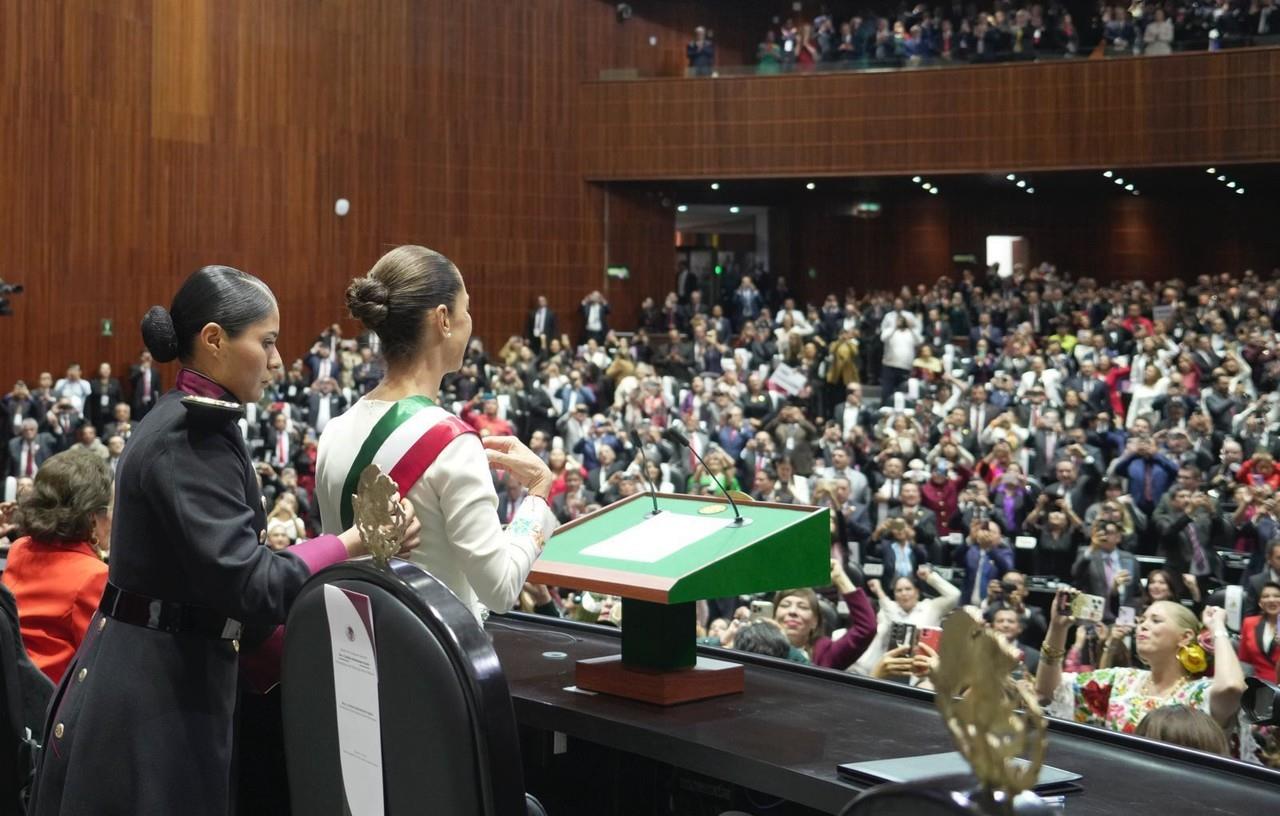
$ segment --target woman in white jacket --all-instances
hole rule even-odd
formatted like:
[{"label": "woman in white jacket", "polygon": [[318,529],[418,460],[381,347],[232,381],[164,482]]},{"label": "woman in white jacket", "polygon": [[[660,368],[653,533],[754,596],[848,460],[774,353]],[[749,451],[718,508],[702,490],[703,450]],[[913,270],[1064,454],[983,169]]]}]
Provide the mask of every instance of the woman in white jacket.
[{"label": "woman in white jacket", "polygon": [[956,608],[961,595],[960,589],[938,575],[926,564],[917,569],[917,577],[937,592],[938,597],[922,599],[916,583],[908,577],[897,577],[892,585],[893,598],[886,594],[879,579],[868,580],[868,588],[877,599],[879,609],[876,638],[850,670],[856,673],[870,675],[889,647],[890,631],[893,623],[909,623],[919,628],[938,627],[948,614]]}]

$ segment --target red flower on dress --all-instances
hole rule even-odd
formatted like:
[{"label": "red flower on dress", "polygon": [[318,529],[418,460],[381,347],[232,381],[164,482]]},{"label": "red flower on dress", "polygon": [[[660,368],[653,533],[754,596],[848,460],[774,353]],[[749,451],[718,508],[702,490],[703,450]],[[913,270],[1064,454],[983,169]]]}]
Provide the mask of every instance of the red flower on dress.
[{"label": "red flower on dress", "polygon": [[1112,687],[1108,685],[1103,685],[1094,680],[1090,680],[1083,688],[1082,695],[1085,702],[1090,711],[1099,718],[1105,718]]}]

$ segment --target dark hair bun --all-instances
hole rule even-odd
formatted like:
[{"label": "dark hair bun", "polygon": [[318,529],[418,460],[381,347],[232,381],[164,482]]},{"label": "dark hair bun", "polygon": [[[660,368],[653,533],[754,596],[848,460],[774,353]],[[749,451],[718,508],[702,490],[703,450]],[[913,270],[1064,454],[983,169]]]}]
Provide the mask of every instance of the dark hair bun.
[{"label": "dark hair bun", "polygon": [[388,317],[390,292],[388,286],[383,282],[373,277],[366,276],[354,279],[346,291],[347,306],[352,316],[361,321],[370,331],[376,331]]},{"label": "dark hair bun", "polygon": [[142,320],[141,329],[144,342],[155,361],[163,363],[173,360],[178,356],[178,339],[174,322],[168,310],[161,306],[157,305],[150,308]]}]

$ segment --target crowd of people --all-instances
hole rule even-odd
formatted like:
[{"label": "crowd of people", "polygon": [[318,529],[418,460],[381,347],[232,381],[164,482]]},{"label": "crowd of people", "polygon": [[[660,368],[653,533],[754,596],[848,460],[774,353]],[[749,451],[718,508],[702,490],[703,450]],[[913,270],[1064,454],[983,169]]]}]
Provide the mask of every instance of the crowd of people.
[{"label": "crowd of people", "polygon": [[[783,279],[758,269],[712,303],[710,282],[682,267],[669,294],[644,300],[638,315],[621,327],[601,291],[584,296],[570,322],[539,296],[521,333],[493,351],[472,337],[459,370],[445,377],[439,403],[484,436],[516,436],[546,463],[553,477],[547,504],[562,523],[647,489],[708,495],[740,490],[756,501],[810,504],[830,509],[831,583],[823,587],[791,588],[753,607],[749,598],[716,598],[699,606],[704,642],[920,684],[937,654],[931,646],[899,643],[902,624],[928,631],[958,607],[984,621],[1020,655],[1020,673],[1057,715],[1133,732],[1150,709],[1178,705],[1212,718],[1235,755],[1272,764],[1278,759],[1269,731],[1236,723],[1245,672],[1275,681],[1280,590],[1280,403],[1274,394],[1280,379],[1280,277],[1250,271],[1159,283],[1094,281],[1042,266],[971,272],[896,291],[846,292],[806,304]],[[47,373],[5,395],[7,472],[17,493],[4,518],[10,540],[62,542],[81,569],[108,556],[110,510],[98,498],[78,504],[82,518],[53,530],[48,507],[89,474],[111,472],[163,383],[145,354],[122,387],[104,362],[90,381],[73,365],[56,381]],[[270,385],[239,421],[270,511],[265,544],[282,550],[318,531],[315,489],[317,443],[326,426],[383,378],[379,335],[346,338],[334,323]],[[571,588],[526,584],[520,608],[624,626],[624,602]],[[64,627],[27,645],[38,666],[55,680],[81,635]],[[87,621],[106,573],[95,568],[78,580],[73,621]],[[512,521],[529,492],[497,471],[498,521]],[[54,574],[28,554],[11,560],[5,578],[21,599],[22,582]],[[1059,607],[1075,592],[1102,598],[1100,620],[1078,618]],[[1230,624],[1220,607],[1229,585],[1241,586],[1244,621]],[[681,449],[663,436],[666,428],[680,428],[694,450]],[[1162,556],[1163,568],[1146,571],[1136,555]],[[1057,601],[1033,603],[1037,586]]]},{"label": "crowd of people", "polygon": [[[1280,16],[1274,16],[1275,0],[1185,0],[1114,5],[1100,0],[1087,18],[1077,19],[1062,2],[973,4],[952,3],[949,7],[920,4],[887,14],[868,8],[843,16],[822,13],[811,20],[790,16],[776,20],[756,50],[757,71],[761,74],[946,63],[1033,60],[1043,56],[1089,55],[1096,49],[1115,54],[1167,55],[1175,50],[1200,50],[1242,45],[1280,32]],[[700,28],[686,50],[691,75],[709,76],[715,68],[715,42]]]}]

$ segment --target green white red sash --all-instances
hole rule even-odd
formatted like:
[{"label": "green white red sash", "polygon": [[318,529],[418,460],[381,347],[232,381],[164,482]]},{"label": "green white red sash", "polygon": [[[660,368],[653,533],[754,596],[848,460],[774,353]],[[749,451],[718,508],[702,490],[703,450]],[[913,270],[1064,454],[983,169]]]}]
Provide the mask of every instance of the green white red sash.
[{"label": "green white red sash", "polygon": [[398,486],[402,496],[413,486],[449,443],[458,436],[476,432],[473,428],[424,397],[411,397],[396,402],[375,424],[348,467],[340,498],[340,511],[342,530],[351,527],[354,521],[351,495],[356,491],[360,474],[369,464],[377,464]]}]

